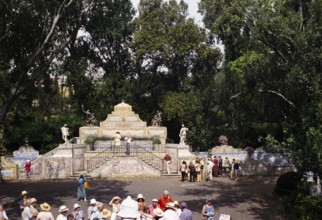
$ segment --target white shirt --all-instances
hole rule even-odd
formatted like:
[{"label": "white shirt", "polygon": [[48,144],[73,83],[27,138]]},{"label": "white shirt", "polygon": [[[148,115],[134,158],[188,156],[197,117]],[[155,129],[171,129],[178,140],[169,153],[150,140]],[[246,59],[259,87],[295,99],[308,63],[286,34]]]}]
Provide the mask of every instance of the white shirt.
[{"label": "white shirt", "polygon": [[61,214],[59,214],[56,219],[57,220],[67,220],[67,216],[65,216]]}]

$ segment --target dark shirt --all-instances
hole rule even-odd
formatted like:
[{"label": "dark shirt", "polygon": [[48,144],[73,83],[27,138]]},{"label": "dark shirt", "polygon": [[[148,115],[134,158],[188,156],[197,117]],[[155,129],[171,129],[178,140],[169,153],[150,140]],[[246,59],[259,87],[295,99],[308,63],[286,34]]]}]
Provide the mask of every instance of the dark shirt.
[{"label": "dark shirt", "polygon": [[171,161],[171,159],[170,155],[165,155],[165,157],[163,159],[166,161]]}]

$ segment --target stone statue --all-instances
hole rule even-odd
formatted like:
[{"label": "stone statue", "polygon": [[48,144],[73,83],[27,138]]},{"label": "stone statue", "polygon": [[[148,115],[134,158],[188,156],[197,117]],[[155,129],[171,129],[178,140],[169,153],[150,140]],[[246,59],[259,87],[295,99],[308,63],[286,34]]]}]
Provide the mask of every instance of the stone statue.
[{"label": "stone statue", "polygon": [[157,111],[157,112],[154,116],[151,122],[151,125],[154,126],[161,126],[162,120],[162,113],[161,111]]},{"label": "stone statue", "polygon": [[219,135],[218,141],[220,144],[221,145],[228,145],[228,138],[226,136],[222,135],[220,137]]},{"label": "stone statue", "polygon": [[186,142],[186,136],[187,132],[189,129],[184,126],[186,125],[182,124],[182,127],[179,134],[180,139],[180,143],[178,144],[181,144],[186,145],[185,140]]},{"label": "stone statue", "polygon": [[85,111],[84,108],[83,104],[82,106],[82,110],[86,115],[86,123],[89,125],[94,125],[92,124],[96,123],[96,119],[94,113],[92,113],[88,110]]},{"label": "stone statue", "polygon": [[62,138],[65,142],[65,144],[68,144],[69,142],[68,138],[69,134],[69,127],[68,129],[67,124],[64,124],[63,128],[62,126],[61,128]]}]

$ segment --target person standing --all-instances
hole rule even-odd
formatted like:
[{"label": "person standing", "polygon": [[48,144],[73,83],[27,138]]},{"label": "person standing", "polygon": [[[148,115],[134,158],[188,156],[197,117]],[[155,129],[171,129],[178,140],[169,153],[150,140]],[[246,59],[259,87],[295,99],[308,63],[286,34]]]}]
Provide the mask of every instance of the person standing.
[{"label": "person standing", "polygon": [[230,162],[227,156],[224,161],[224,173],[225,175],[229,175],[230,166]]},{"label": "person standing", "polygon": [[8,220],[8,217],[4,209],[3,210],[3,206],[4,205],[0,204],[0,220],[4,219],[2,220]]},{"label": "person standing", "polygon": [[216,178],[217,177],[219,172],[219,162],[216,156],[214,156],[213,164],[214,162],[213,173]]},{"label": "person standing", "polygon": [[239,181],[239,175],[240,169],[240,165],[238,160],[236,160],[234,164],[235,176],[235,181]]},{"label": "person standing", "polygon": [[[90,202],[90,206],[88,207],[87,214],[87,219],[90,220],[92,214],[95,208],[97,203],[96,199],[91,199]],[[113,220],[115,219],[110,219]]]},{"label": "person standing", "polygon": [[207,203],[203,206],[202,211],[201,213],[203,217],[207,218],[207,220],[214,220],[215,210],[212,204],[212,203],[211,199],[207,199],[206,202]]},{"label": "person standing", "polygon": [[86,191],[84,187],[84,184],[86,180],[84,176],[83,175],[79,175],[81,176],[77,179],[78,182],[77,197],[79,201],[86,201]]},{"label": "person standing", "polygon": [[120,151],[121,145],[121,137],[120,132],[117,131],[115,135],[114,136],[114,146],[115,144],[114,150],[116,151]]},{"label": "person standing", "polygon": [[42,203],[40,206],[40,207],[42,211],[38,213],[36,220],[54,220],[54,218],[51,212],[50,211],[51,208],[49,204],[47,203]]},{"label": "person standing", "polygon": [[36,206],[37,200],[35,198],[31,198],[30,201],[30,208],[33,215],[32,220],[35,220],[38,214],[38,211]]},{"label": "person standing", "polygon": [[109,204],[112,208],[111,220],[117,220],[117,214],[120,210],[121,200],[121,198],[117,196],[113,197],[112,199],[109,203]]},{"label": "person standing", "polygon": [[156,216],[154,212],[154,210],[159,208],[158,201],[157,199],[153,199],[152,202],[153,203],[148,206],[149,212],[149,214],[153,216],[154,218]]},{"label": "person standing", "polygon": [[201,182],[201,166],[199,160],[197,160],[196,163],[195,167],[196,171],[197,178],[197,182]]},{"label": "person standing", "polygon": [[235,166],[234,168],[235,160],[236,159],[233,159],[231,164],[230,173],[230,179],[234,179],[235,171]]},{"label": "person standing", "polygon": [[73,210],[72,214],[75,220],[83,220],[84,218],[84,214],[82,210],[81,209],[80,205],[76,203],[75,205],[74,203],[74,212]]},{"label": "person standing", "polygon": [[165,211],[166,207],[167,204],[174,201],[172,199],[169,195],[169,193],[166,189],[163,194],[163,197],[160,197],[158,200],[159,207],[163,210],[161,211]]},{"label": "person standing", "polygon": [[60,214],[57,216],[56,220],[67,220],[68,209],[65,205],[61,205],[63,206],[60,206],[59,211]]},{"label": "person standing", "polygon": [[127,137],[126,136],[124,140],[126,141],[126,155],[130,155],[130,148],[132,140],[133,140],[131,136],[129,134]]},{"label": "person standing", "polygon": [[182,202],[180,205],[180,210],[181,208],[182,212],[180,215],[180,220],[193,220],[191,209],[190,211],[187,207],[187,206],[186,202]]},{"label": "person standing", "polygon": [[170,155],[166,153],[166,154],[163,159],[165,161],[167,170],[167,173],[170,174],[170,166],[172,159]]},{"label": "person standing", "polygon": [[22,220],[32,220],[33,216],[33,214],[30,207],[30,200],[26,200],[24,203],[24,208],[21,214]]},{"label": "person standing", "polygon": [[26,191],[22,191],[21,196],[22,197],[19,202],[21,212],[22,210],[23,212],[25,205],[23,204],[28,204],[25,202],[30,200],[30,198],[28,196],[28,192]]},{"label": "person standing", "polygon": [[218,175],[219,173],[219,176],[222,176],[223,170],[223,161],[220,155],[218,158],[219,171]]},{"label": "person standing", "polygon": [[31,168],[31,164],[30,160],[27,160],[24,167],[25,169],[27,179],[28,178],[30,178]]},{"label": "person standing", "polygon": [[188,167],[190,175],[189,177],[190,181],[191,182],[195,182],[195,175],[196,169],[195,171],[195,166],[192,161],[191,161]]},{"label": "person standing", "polygon": [[186,177],[187,171],[187,166],[186,161],[183,161],[180,168],[182,178],[181,182],[182,181],[183,183]]}]

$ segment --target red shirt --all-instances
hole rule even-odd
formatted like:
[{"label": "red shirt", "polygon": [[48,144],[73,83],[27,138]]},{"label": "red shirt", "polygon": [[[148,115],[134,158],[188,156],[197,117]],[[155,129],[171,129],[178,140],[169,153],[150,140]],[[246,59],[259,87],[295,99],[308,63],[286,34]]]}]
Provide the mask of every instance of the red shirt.
[{"label": "red shirt", "polygon": [[31,169],[31,163],[29,162],[28,161],[25,165],[25,169],[26,171],[30,171]]},{"label": "red shirt", "polygon": [[164,212],[166,208],[166,204],[174,201],[171,200],[173,199],[169,197],[167,198],[161,197],[160,199],[159,197],[158,203],[160,207]]}]

